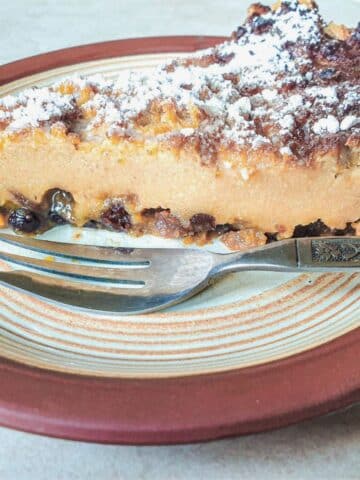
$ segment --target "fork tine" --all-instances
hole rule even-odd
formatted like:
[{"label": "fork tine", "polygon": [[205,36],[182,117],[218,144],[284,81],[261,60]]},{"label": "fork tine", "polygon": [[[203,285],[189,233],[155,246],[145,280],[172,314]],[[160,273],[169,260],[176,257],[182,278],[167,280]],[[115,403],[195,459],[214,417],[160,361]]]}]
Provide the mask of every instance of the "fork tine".
[{"label": "fork tine", "polygon": [[178,297],[160,296],[156,297],[149,295],[146,288],[139,288],[111,287],[104,283],[96,284],[86,283],[82,283],[81,286],[77,282],[59,277],[50,277],[35,272],[18,270],[10,272],[0,272],[0,281],[6,284],[31,294],[34,294],[46,299],[68,305],[73,308],[75,306],[84,309],[88,309],[105,312],[127,314],[142,313],[156,310],[160,307],[164,307],[170,304],[177,303]]},{"label": "fork tine", "polygon": [[112,268],[108,266],[104,268],[79,264],[65,263],[43,259],[32,258],[6,252],[0,252],[0,259],[4,260],[11,263],[44,272],[70,277],[83,281],[85,280],[95,282],[121,283],[130,286],[137,287],[141,287],[145,285],[144,279],[147,266],[143,268]]},{"label": "fork tine", "polygon": [[[131,249],[125,251],[108,247],[97,247],[49,242],[0,234],[0,259],[4,260],[13,268],[0,270],[0,282],[43,297],[47,299],[83,308],[128,314],[153,311],[179,302],[206,287],[210,278],[209,274],[217,262],[213,254],[195,249],[174,248],[168,249]],[[22,248],[24,253],[13,253],[6,248],[6,243]],[[29,249],[42,254],[28,256]],[[42,256],[45,254],[52,255],[53,259]],[[100,259],[97,251],[101,253]]]},{"label": "fork tine", "polygon": [[35,239],[6,234],[0,234],[0,240],[6,243],[14,246],[23,248],[47,255],[80,260],[113,264],[137,266],[144,266],[149,264],[146,253],[147,249],[138,249],[109,247],[66,243]]}]

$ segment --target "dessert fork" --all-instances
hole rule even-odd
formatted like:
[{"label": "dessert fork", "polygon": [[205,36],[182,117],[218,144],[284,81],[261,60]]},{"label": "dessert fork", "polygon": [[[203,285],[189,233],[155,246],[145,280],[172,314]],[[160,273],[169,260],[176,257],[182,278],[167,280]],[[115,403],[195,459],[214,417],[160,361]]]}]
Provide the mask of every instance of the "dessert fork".
[{"label": "dessert fork", "polygon": [[283,240],[250,250],[232,253],[222,254],[191,248],[149,248],[123,248],[61,243],[5,234],[0,235],[0,282],[56,302],[87,309],[125,314],[143,313],[158,310],[180,302],[192,296],[206,287],[216,278],[230,272],[256,270],[280,272],[360,272],[360,237],[320,237]]}]

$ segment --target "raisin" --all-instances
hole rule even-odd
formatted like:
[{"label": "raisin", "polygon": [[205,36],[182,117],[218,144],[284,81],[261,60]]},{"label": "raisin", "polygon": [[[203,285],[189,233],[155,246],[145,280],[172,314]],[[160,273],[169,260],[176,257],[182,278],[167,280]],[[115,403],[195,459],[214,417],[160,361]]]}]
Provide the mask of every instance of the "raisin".
[{"label": "raisin", "polygon": [[232,224],[226,223],[224,224],[220,224],[216,225],[215,230],[218,235],[222,235],[231,231],[236,231],[237,229]]},{"label": "raisin", "polygon": [[201,213],[193,215],[190,219],[190,224],[193,232],[196,233],[214,231],[215,229],[215,219],[213,216],[206,214]]},{"label": "raisin", "polygon": [[355,235],[356,233],[355,229],[353,228],[351,223],[349,222],[345,225],[347,226],[343,229],[334,229],[332,233],[333,235],[338,236],[351,235]]},{"label": "raisin", "polygon": [[319,219],[318,220],[314,222],[307,225],[297,225],[294,230],[293,236],[294,238],[305,237],[310,237],[319,236],[323,234],[330,234],[331,232],[330,228],[326,225]]},{"label": "raisin", "polygon": [[52,223],[59,224],[72,223],[72,208],[74,201],[73,197],[70,193],[60,189],[53,189],[47,192],[46,197],[48,204],[48,217]]},{"label": "raisin", "polygon": [[132,225],[131,218],[130,214],[126,210],[121,202],[117,202],[112,204],[109,208],[102,213],[101,217],[101,221],[104,226],[112,230],[119,231],[126,231],[130,229]]},{"label": "raisin", "polygon": [[10,212],[8,219],[8,224],[16,231],[27,233],[32,233],[36,231],[40,226],[40,220],[38,216],[34,212],[29,209],[25,208],[19,208]]}]

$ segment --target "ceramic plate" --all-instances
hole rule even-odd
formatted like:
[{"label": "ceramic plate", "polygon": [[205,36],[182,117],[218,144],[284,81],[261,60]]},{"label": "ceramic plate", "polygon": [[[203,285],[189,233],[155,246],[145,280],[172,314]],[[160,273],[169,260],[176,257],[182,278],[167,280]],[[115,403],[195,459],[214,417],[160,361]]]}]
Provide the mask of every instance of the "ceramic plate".
[{"label": "ceramic plate", "polygon": [[[126,316],[73,309],[0,285],[0,422],[6,425],[51,435],[106,442],[149,443],[184,442],[262,430],[286,424],[360,400],[360,374],[357,364],[360,352],[360,274],[289,274],[250,272],[230,275],[190,300],[161,312],[145,315]],[[65,75],[102,73],[110,78],[129,68],[148,71],[171,57],[215,44],[220,38],[188,37],[168,37],[119,41],[74,48],[26,59],[0,68],[1,96],[29,86],[47,84]],[[176,242],[152,238],[132,239],[125,235],[89,230],[77,235],[70,227],[60,227],[44,235],[48,239],[121,246],[179,246]],[[207,247],[217,251],[218,244]]]}]

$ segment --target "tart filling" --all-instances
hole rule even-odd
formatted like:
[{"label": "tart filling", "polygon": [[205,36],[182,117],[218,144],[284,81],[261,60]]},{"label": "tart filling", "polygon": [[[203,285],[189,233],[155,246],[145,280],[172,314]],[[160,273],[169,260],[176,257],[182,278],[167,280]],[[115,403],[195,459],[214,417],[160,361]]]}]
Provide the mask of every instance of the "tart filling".
[{"label": "tart filling", "polygon": [[244,248],[287,237],[326,234],[359,235],[360,199],[359,30],[324,23],[313,1],[292,1],[279,2],[272,9],[259,4],[251,5],[247,21],[232,34],[231,39],[215,47],[169,63],[148,74],[133,72],[113,80],[100,77],[68,78],[48,87],[29,89],[17,95],[0,99],[0,226],[10,225],[18,233],[36,233],[62,223],[113,229],[139,235],[146,233],[204,243],[219,235],[230,248]]},{"label": "tart filling", "polygon": [[[187,222],[171,213],[171,209],[165,209],[161,207],[144,209],[140,213],[136,209],[136,198],[133,194],[126,197],[108,200],[104,204],[99,216],[88,220],[82,226],[88,228],[98,228],[127,233],[137,236],[145,234],[150,234],[173,239],[182,239],[187,243],[205,244],[216,238],[220,238],[227,247],[233,250],[238,250],[258,246],[291,236],[295,238],[326,235],[342,236],[347,235],[360,235],[360,220],[353,222],[347,222],[343,229],[329,227],[320,219],[306,225],[296,225],[291,235],[286,230],[274,232],[266,232],[247,224],[239,222],[218,224],[212,215],[201,213],[194,214]],[[60,225],[77,223],[73,215],[74,199],[71,193],[55,188],[45,193],[41,202],[37,203],[29,201],[19,194],[14,194],[15,203],[0,208],[0,225],[7,225],[12,227],[15,232],[24,234],[31,233],[38,233]]]}]

